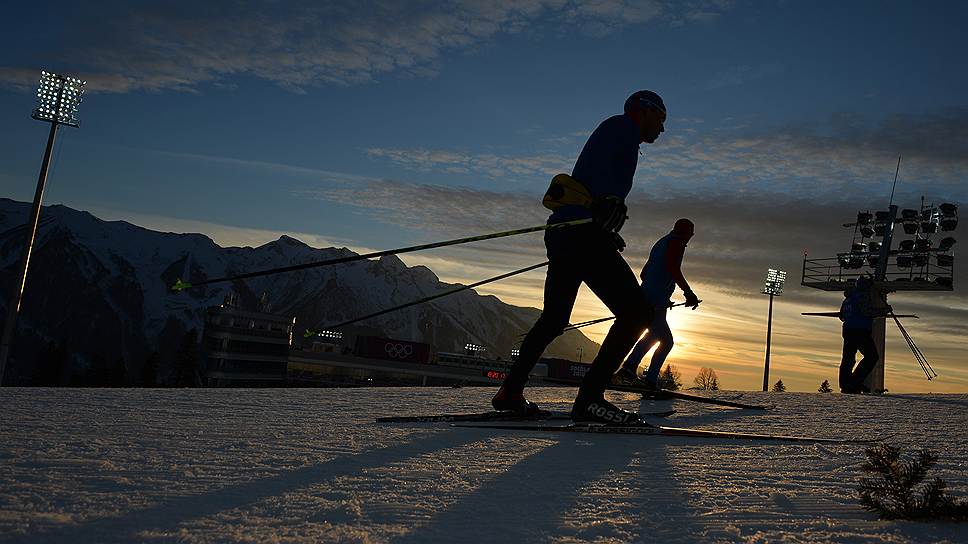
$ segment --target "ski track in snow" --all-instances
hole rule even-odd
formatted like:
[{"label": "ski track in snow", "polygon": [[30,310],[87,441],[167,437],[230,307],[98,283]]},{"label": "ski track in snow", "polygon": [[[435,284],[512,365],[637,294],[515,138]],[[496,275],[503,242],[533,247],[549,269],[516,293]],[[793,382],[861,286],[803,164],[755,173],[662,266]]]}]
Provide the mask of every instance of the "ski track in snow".
[{"label": "ski track in snow", "polygon": [[[859,444],[798,444],[673,437],[533,433],[452,428],[445,424],[376,424],[377,416],[486,410],[494,388],[234,389],[0,389],[0,542],[470,542],[968,542],[968,524],[881,521],[859,507],[857,492],[864,447]],[[964,499],[968,492],[968,395],[864,396],[719,392],[718,397],[777,406],[768,412],[726,409],[682,401],[643,401],[633,394],[609,394],[622,407],[644,411],[678,409],[668,425],[768,433],[863,437],[899,433],[887,441],[910,448],[926,447],[941,457],[932,475],[946,479],[951,494]],[[528,394],[549,409],[568,410],[575,391],[570,388],[536,388]]]}]

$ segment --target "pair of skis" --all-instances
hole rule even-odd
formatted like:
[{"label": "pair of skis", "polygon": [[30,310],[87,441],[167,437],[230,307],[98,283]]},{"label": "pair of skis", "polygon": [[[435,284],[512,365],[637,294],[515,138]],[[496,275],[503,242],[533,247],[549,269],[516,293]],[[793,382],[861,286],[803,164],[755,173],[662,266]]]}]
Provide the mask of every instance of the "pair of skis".
[{"label": "pair of skis", "polygon": [[[545,421],[571,421],[570,413],[564,412],[546,411],[542,410],[536,414],[530,415],[521,415],[513,412],[501,411],[494,411],[481,413],[463,414],[449,414],[406,416],[394,416],[377,418],[376,422],[385,423],[431,423],[442,422],[459,423],[482,422],[522,422]],[[675,414],[675,409],[661,412],[643,413],[639,417],[648,417],[663,418]]]},{"label": "pair of skis", "polygon": [[645,423],[630,425],[617,425],[593,423],[575,423],[568,425],[515,425],[507,423],[487,423],[483,424],[467,423],[452,423],[454,427],[477,428],[539,432],[607,434],[689,437],[786,442],[829,443],[866,443],[872,440],[857,439],[827,438],[807,436],[782,435],[710,430],[653,425]]},{"label": "pair of skis", "polygon": [[[872,440],[862,440],[767,434],[674,427],[643,423],[628,425],[618,425],[595,423],[563,423],[570,420],[570,416],[564,412],[549,412],[543,411],[537,414],[524,416],[510,412],[489,412],[473,414],[449,414],[383,417],[376,420],[381,423],[449,423],[454,427],[517,431],[526,432],[579,433],[689,437],[783,442],[820,443],[866,443]],[[676,411],[643,413],[639,416],[656,418],[667,417]]]},{"label": "pair of skis", "polygon": [[[656,400],[667,400],[676,399],[735,408],[745,409],[766,410],[771,407],[701,396],[663,389],[654,389],[633,383],[629,384],[610,383],[606,388],[610,390],[624,392],[639,393],[645,398]],[[566,380],[551,378],[544,378],[546,382],[571,385],[573,382]]]}]

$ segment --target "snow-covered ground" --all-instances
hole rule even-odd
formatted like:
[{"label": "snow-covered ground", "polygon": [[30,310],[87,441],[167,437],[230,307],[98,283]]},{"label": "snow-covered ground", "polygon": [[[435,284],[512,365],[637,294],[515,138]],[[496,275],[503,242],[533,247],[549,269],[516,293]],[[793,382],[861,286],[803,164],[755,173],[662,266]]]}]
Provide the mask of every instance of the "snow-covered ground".
[{"label": "snow-covered ground", "polygon": [[[0,542],[666,542],[968,542],[968,524],[879,521],[858,506],[856,490],[864,457],[862,445],[793,444],[669,437],[525,433],[494,430],[452,428],[445,424],[373,424],[375,416],[484,410],[493,388],[367,388],[273,390],[1,389],[0,400]],[[776,405],[768,412],[723,409],[681,401],[643,402],[633,394],[609,394],[621,406],[648,411],[676,408],[669,425],[836,437],[900,433],[889,442],[932,450],[942,458],[934,474],[947,480],[952,495],[968,496],[968,395],[914,395],[875,397],[785,393],[722,393],[718,396]],[[532,389],[530,396],[549,408],[567,410],[575,390],[571,388]]]}]

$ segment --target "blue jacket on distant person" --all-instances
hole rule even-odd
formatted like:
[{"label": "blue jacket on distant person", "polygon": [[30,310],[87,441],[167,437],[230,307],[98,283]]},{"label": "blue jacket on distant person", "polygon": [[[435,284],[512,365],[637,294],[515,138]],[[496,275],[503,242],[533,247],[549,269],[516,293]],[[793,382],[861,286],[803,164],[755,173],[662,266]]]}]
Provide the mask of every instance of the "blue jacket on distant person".
[{"label": "blue jacket on distant person", "polygon": [[872,307],[870,286],[865,282],[858,282],[857,286],[853,289],[849,291],[842,304],[840,311],[840,317],[843,322],[843,329],[857,329],[872,330],[875,313]]}]

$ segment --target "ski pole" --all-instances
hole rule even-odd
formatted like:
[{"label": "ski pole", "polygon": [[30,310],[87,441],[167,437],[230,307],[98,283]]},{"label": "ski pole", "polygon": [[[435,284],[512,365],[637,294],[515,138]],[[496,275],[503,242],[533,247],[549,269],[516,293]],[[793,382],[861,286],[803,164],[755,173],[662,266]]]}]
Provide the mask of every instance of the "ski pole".
[{"label": "ski pole", "polygon": [[[456,293],[489,283],[503,279],[548,265],[548,261],[490,278],[468,285],[459,287],[427,297],[360,317],[349,320],[326,328],[334,329],[382,315]],[[319,334],[320,330],[306,329],[304,333],[304,337],[310,337]]]},{"label": "ski pole", "polygon": [[886,292],[880,297],[889,310],[886,314],[892,317],[902,335],[915,357],[926,377],[929,381],[938,376],[931,366],[921,350],[915,343],[913,339],[902,325],[898,318],[902,317],[895,314],[893,310],[887,302]]},{"label": "ski pole", "polygon": [[[615,316],[610,317],[602,318],[584,322],[577,323],[564,328],[563,332],[574,330],[587,326],[615,319]],[[680,303],[673,304],[669,306],[670,309],[676,307],[680,306],[684,306],[687,304],[684,302]],[[702,302],[701,300],[698,302]]]},{"label": "ski pole", "polygon": [[912,351],[926,376],[929,381],[938,376],[937,374],[930,365],[920,348],[914,343],[913,339],[902,325],[898,317],[892,311],[889,315],[893,318],[907,344]]},{"label": "ski pole", "polygon": [[175,284],[171,286],[171,290],[177,292],[194,287],[216,283],[257,277],[351,262],[372,258],[411,252],[473,242],[493,239],[540,231],[592,223],[592,218],[564,222],[506,231],[490,234],[419,245],[352,256],[311,262],[217,278],[193,283],[177,279]]}]

